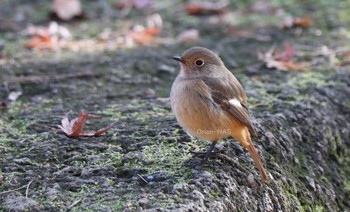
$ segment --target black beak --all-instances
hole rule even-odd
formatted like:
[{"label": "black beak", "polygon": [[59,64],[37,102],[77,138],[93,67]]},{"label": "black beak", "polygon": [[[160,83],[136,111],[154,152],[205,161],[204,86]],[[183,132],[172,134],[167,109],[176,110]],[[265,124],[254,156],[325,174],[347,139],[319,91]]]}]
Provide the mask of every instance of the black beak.
[{"label": "black beak", "polygon": [[180,58],[182,57],[177,56],[172,57],[170,58],[173,59],[181,63],[184,61]]}]

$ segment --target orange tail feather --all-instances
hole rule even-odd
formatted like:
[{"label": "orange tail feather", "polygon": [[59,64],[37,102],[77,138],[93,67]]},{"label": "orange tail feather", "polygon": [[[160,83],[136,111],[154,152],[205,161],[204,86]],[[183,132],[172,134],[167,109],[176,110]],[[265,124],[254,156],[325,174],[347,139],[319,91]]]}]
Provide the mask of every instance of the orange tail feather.
[{"label": "orange tail feather", "polygon": [[249,139],[249,146],[247,146],[247,148],[251,155],[260,172],[263,179],[266,183],[268,180],[268,176],[261,160],[259,155],[256,151],[250,138]]}]

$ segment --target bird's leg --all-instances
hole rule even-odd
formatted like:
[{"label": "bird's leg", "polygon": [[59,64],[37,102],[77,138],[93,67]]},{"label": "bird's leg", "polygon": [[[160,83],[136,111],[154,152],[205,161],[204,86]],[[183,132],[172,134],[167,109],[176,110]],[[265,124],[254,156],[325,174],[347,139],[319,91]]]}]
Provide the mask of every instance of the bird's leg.
[{"label": "bird's leg", "polygon": [[205,154],[204,158],[202,159],[201,164],[202,164],[206,163],[210,155],[215,147],[215,146],[217,143],[217,141],[213,141],[211,145]]}]

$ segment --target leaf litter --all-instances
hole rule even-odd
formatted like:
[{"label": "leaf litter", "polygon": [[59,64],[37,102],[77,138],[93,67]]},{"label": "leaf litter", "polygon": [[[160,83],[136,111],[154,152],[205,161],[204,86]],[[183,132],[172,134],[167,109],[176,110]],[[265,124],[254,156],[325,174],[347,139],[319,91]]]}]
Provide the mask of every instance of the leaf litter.
[{"label": "leaf litter", "polygon": [[61,123],[62,124],[57,126],[63,131],[66,136],[75,138],[82,137],[95,137],[99,136],[107,131],[114,126],[117,122],[114,122],[107,126],[94,132],[84,132],[84,126],[86,122],[88,119],[97,118],[101,118],[101,116],[89,114],[84,112],[81,112],[78,117],[73,119],[69,122],[68,116],[68,112],[61,122]]},{"label": "leaf litter", "polygon": [[257,52],[258,56],[258,59],[263,62],[266,66],[268,68],[273,68],[284,71],[302,71],[306,70],[309,66],[310,65],[309,63],[301,62],[295,62],[295,61],[294,57],[296,52],[295,51],[291,44],[287,43],[285,43],[284,49],[280,50],[273,46],[268,51],[264,53],[260,51]]}]

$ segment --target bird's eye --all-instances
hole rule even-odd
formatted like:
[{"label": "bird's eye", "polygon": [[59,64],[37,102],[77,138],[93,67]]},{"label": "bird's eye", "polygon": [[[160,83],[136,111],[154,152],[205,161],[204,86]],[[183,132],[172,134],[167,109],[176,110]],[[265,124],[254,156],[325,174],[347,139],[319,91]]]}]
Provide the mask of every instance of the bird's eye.
[{"label": "bird's eye", "polygon": [[195,61],[196,66],[200,67],[200,66],[204,65],[204,61],[200,59],[199,59]]}]

